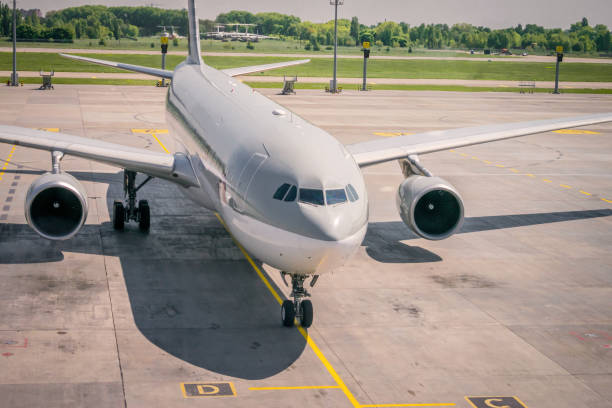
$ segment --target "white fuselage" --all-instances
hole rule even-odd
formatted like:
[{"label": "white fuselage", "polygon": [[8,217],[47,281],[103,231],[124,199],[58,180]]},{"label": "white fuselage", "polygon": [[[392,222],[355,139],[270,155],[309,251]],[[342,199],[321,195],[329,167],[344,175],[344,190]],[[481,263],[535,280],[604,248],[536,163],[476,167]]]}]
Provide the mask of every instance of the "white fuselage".
[{"label": "white fuselage", "polygon": [[[321,274],[341,266],[361,244],[367,230],[368,212],[367,194],[361,172],[352,157],[335,138],[259,94],[239,81],[205,65],[183,64],[176,68],[167,99],[167,119],[174,135],[175,149],[188,155],[200,184],[199,188],[184,188],[185,195],[221,216],[230,232],[247,251],[263,262],[284,271],[301,274]],[[302,188],[321,191],[325,196],[328,190],[345,191],[348,185],[352,185],[359,199],[335,203],[329,198],[318,205],[310,203],[302,195]],[[291,201],[273,198],[282,184],[296,185],[297,196]]]}]

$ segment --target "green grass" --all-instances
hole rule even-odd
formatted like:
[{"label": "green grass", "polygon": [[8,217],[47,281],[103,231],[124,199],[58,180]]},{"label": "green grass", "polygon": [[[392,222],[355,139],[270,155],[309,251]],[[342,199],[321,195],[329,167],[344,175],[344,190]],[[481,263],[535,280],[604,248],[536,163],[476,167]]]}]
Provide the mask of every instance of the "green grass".
[{"label": "green grass", "polygon": [[[412,85],[390,84],[377,84],[370,86],[371,90],[426,91],[478,92],[519,92],[519,88],[491,87],[475,87],[444,85]],[[111,79],[72,78],[53,78],[54,85],[71,84],[97,85],[136,86],[155,86],[156,80]],[[561,93],[600,94],[612,94],[612,89],[562,89]],[[276,88],[280,91],[284,85],[279,82],[244,82],[249,86],[262,89],[267,88],[272,89]],[[327,84],[323,83],[296,83],[296,89],[316,89],[323,90]],[[33,84],[40,85],[42,80],[36,77],[21,77],[20,80],[23,84]],[[359,90],[360,86],[355,84],[344,84],[340,83],[339,86],[346,90]],[[536,88],[534,92],[543,93],[551,93],[553,89],[540,88]],[[8,77],[0,77],[0,84],[6,84],[9,79]]]},{"label": "green grass", "polygon": [[[368,64],[368,78],[394,78],[488,80],[521,80],[554,81],[554,64],[527,62],[501,62],[429,60],[370,60]],[[18,53],[18,69],[22,71],[54,70],[58,72],[126,72],[118,69],[67,59],[53,53]],[[571,63],[561,65],[560,81],[585,82],[612,82],[612,64]],[[292,75],[327,78],[331,76],[333,62],[329,59],[313,58],[310,63],[286,68],[268,71],[256,75],[278,76]],[[219,69],[292,60],[296,58],[268,57],[208,56],[204,60],[212,66]],[[160,67],[160,55],[96,54],[88,54],[89,57],[146,66]],[[362,60],[344,59],[338,61],[338,77],[362,77]],[[0,70],[12,70],[12,53],[0,53]],[[166,68],[171,70],[185,58],[181,56],[168,55]]]},{"label": "green grass", "polygon": [[[58,78],[54,77],[52,81],[54,85],[69,84],[82,84],[105,85],[112,85],[121,86],[125,85],[136,86],[155,86],[157,81],[153,79],[151,80],[127,79],[102,79],[80,78]],[[42,85],[42,79],[37,77],[20,77],[19,81],[24,84],[31,84]],[[6,84],[9,79],[8,77],[0,77],[0,84]]]},{"label": "green grass", "polygon": [[[389,90],[412,91],[441,91],[464,92],[513,92],[518,93],[521,89],[517,87],[475,87],[448,85],[428,85],[430,84],[416,85],[388,84],[378,84],[369,86],[370,90]],[[612,89],[592,89],[588,88],[580,89],[562,89],[560,93],[598,94],[612,94]],[[279,92],[283,87],[283,83],[279,82],[251,82],[245,81],[244,83],[254,88],[278,88]],[[323,90],[329,84],[323,83],[295,83],[295,89],[319,89]],[[340,87],[345,90],[360,90],[361,86],[356,84],[345,84],[339,83]],[[536,88],[534,91],[538,93],[551,93],[554,89],[542,88]]]}]

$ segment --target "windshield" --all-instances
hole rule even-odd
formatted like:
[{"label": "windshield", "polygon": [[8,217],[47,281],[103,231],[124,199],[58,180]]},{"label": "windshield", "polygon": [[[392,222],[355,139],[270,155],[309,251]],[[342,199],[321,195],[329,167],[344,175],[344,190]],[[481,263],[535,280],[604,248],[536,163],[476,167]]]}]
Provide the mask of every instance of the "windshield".
[{"label": "windshield", "polygon": [[299,201],[302,202],[315,205],[324,205],[324,198],[322,190],[315,189],[299,188]]},{"label": "windshield", "polygon": [[327,205],[333,205],[343,203],[347,201],[346,193],[344,189],[335,189],[331,190],[325,190]]}]

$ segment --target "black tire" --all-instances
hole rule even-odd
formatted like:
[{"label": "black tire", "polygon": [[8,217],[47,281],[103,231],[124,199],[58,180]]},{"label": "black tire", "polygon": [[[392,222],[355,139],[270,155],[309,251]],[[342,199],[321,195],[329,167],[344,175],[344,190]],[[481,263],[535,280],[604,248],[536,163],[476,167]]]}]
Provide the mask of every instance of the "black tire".
[{"label": "black tire", "polygon": [[311,300],[303,300],[300,305],[300,325],[304,328],[308,328],[312,325],[313,319],[313,308]]},{"label": "black tire", "polygon": [[122,230],[124,229],[125,217],[125,209],[121,201],[115,201],[113,207],[113,228],[116,230]]},{"label": "black tire", "polygon": [[284,326],[288,327],[292,327],[294,324],[295,314],[295,308],[293,302],[290,300],[285,300],[282,305],[281,310],[281,318]]},{"label": "black tire", "polygon": [[140,200],[138,208],[139,214],[139,229],[143,232],[148,232],[150,228],[150,209],[147,200]]}]

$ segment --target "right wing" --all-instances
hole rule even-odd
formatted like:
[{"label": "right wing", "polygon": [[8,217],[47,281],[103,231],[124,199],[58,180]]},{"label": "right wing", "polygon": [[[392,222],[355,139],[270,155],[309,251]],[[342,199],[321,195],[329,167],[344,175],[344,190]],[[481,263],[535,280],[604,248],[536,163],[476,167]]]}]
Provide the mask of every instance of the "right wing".
[{"label": "right wing", "polygon": [[136,65],[120,63],[111,61],[97,59],[91,58],[59,53],[60,56],[80,61],[88,62],[112,67],[137,72],[154,76],[168,79],[172,79],[173,75],[173,71],[164,70]]},{"label": "right wing", "polygon": [[393,160],[404,158],[413,155],[428,153],[512,138],[562,129],[590,125],[612,121],[612,112],[571,118],[554,119],[515,123],[510,123],[463,128],[433,131],[424,133],[388,138],[377,139],[345,146],[347,150],[351,153],[360,167],[364,167]]},{"label": "right wing", "polygon": [[120,167],[129,170],[144,173],[156,177],[168,180],[187,187],[200,185],[188,157],[181,153],[176,153],[172,155],[154,152],[138,148],[60,133],[43,131],[20,127],[0,125],[0,143],[7,143],[37,149],[51,151],[59,151],[65,154],[92,160]]},{"label": "right wing", "polygon": [[251,73],[259,72],[267,70],[275,69],[297,65],[306,63],[310,62],[310,59],[305,59],[303,60],[298,60],[283,62],[250,66],[241,67],[225,69],[221,70],[223,72],[232,77],[240,75],[245,75]]}]

